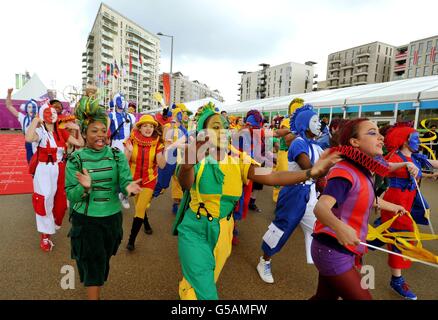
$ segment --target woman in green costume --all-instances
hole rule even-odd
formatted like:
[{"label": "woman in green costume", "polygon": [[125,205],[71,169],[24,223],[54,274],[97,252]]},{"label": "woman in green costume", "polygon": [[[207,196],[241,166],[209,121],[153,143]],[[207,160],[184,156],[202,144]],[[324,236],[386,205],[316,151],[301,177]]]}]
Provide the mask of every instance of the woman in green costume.
[{"label": "woman in green costume", "polygon": [[181,186],[186,191],[182,202],[180,206],[174,227],[174,233],[178,235],[178,248],[183,276],[179,286],[179,294],[181,299],[218,300],[216,283],[220,273],[227,259],[231,253],[234,221],[232,215],[235,204],[241,196],[243,184],[250,180],[267,185],[288,185],[301,182],[324,175],[332,165],[339,161],[338,155],[325,153],[313,168],[305,171],[291,172],[280,171],[271,173],[262,168],[255,168],[259,165],[247,155],[234,150],[229,151],[229,137],[228,122],[219,113],[211,102],[200,110],[197,117],[197,141],[192,140],[189,145],[185,147],[185,162],[178,167],[178,175]]},{"label": "woman in green costume", "polygon": [[140,191],[139,181],[133,182],[129,166],[126,158],[123,153],[116,149],[112,149],[106,145],[108,118],[98,101],[91,98],[83,97],[75,113],[81,124],[82,134],[86,142],[86,147],[73,153],[68,160],[66,170],[66,193],[72,209],[71,220],[72,225],[69,235],[71,239],[71,257],[76,260],[81,280],[87,288],[87,292],[89,300],[97,300],[100,296],[100,290],[109,275],[109,263],[111,256],[116,254],[123,235],[121,205],[118,197],[119,187],[125,195],[136,194]]}]

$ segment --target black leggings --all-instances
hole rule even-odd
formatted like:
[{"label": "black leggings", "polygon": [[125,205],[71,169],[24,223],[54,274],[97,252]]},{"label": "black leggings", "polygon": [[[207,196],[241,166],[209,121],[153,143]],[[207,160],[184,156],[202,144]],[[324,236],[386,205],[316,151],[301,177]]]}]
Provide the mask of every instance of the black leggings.
[{"label": "black leggings", "polygon": [[352,268],[351,270],[336,276],[323,276],[319,274],[317,293],[309,300],[338,300],[340,296],[344,300],[372,300],[372,296],[368,290],[361,287],[361,276],[355,268]]}]

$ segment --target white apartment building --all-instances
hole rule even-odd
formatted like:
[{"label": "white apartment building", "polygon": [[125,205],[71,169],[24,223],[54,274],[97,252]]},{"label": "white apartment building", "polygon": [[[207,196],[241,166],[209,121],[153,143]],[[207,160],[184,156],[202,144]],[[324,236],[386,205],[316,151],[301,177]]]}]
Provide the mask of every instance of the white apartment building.
[{"label": "white apartment building", "polygon": [[413,41],[406,45],[398,47],[395,53],[395,57],[391,75],[391,80],[396,80],[407,79],[426,76],[438,75],[438,35],[423,39]]},{"label": "white apartment building", "polygon": [[[199,100],[206,98],[213,98],[219,101],[223,102],[224,100],[219,91],[210,89],[207,85],[200,82],[196,80],[190,81],[188,76],[184,76],[181,72],[177,72],[172,74],[171,81],[171,100],[175,103],[182,103]],[[163,88],[162,75],[160,75],[160,87],[159,91],[163,94]]]},{"label": "white apartment building", "polygon": [[313,90],[314,78],[314,62],[309,61],[304,64],[290,62],[272,67],[268,64],[260,64],[262,70],[253,72],[239,71],[242,75],[239,90],[240,102],[251,100],[285,96],[293,94],[310,92]]},{"label": "white apartment building", "polygon": [[326,79],[328,83],[327,88],[330,89],[384,82],[390,81],[391,72],[395,47],[381,42],[374,42],[329,54],[327,65],[327,75]]},{"label": "white apartment building", "polygon": [[[159,73],[160,41],[158,37],[108,6],[102,3],[97,14],[93,27],[87,40],[86,49],[82,56],[83,67],[82,78],[83,87],[90,83],[98,87],[104,104],[108,105],[109,99],[118,92],[122,92],[127,100],[138,104],[138,111],[157,108],[157,104],[153,99],[153,93],[158,91]],[[107,82],[103,76],[109,66],[110,71],[112,65],[114,71],[117,63],[119,74],[117,79],[111,74],[107,76]],[[132,73],[129,72],[129,60],[130,54],[132,61]],[[140,54],[142,59],[142,65],[140,65]]]}]

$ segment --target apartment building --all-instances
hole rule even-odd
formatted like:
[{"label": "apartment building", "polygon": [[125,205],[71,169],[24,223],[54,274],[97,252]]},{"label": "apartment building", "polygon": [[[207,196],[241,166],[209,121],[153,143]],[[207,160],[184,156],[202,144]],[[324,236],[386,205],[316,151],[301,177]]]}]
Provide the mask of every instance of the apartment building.
[{"label": "apartment building", "polygon": [[401,46],[396,49],[394,63],[392,71],[392,76],[391,80],[396,80],[407,79],[426,76],[438,75],[438,35],[435,36],[410,42],[408,45]]},{"label": "apartment building", "polygon": [[[223,102],[224,100],[219,91],[210,89],[207,85],[200,82],[196,80],[191,81],[188,76],[184,76],[181,72],[177,72],[172,74],[171,80],[171,84],[172,98],[174,103],[181,103],[199,100],[206,98],[213,98],[219,101]],[[163,94],[163,86],[162,75],[160,75],[160,82],[159,91]]]},{"label": "apartment building", "polygon": [[241,83],[239,83],[239,92],[240,102],[251,100],[268,98],[273,97],[287,96],[292,94],[312,92],[314,83],[314,66],[315,62],[310,61],[303,64],[291,62],[271,67],[269,64],[260,64],[262,70],[252,72],[240,71],[241,77]]},{"label": "apartment building", "polygon": [[[157,107],[157,103],[153,99],[153,93],[158,91],[159,73],[160,41],[158,37],[115,10],[102,3],[99,9],[93,26],[86,43],[86,49],[82,56],[83,67],[82,80],[83,87],[90,83],[98,87],[104,104],[108,105],[109,100],[116,92],[122,92],[128,100],[137,104],[139,112]],[[129,66],[130,56],[132,61],[132,68],[131,73]]]},{"label": "apartment building", "polygon": [[360,85],[385,82],[390,81],[393,62],[393,56],[396,49],[394,46],[380,42],[374,42],[352,48],[329,54],[327,65],[327,88],[332,89]]}]

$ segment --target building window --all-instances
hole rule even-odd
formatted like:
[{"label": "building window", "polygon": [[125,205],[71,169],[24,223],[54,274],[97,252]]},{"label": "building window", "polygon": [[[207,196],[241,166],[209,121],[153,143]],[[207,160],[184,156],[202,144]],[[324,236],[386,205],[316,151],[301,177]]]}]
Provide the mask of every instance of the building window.
[{"label": "building window", "polygon": [[377,72],[375,75],[374,82],[377,82]]},{"label": "building window", "polygon": [[430,67],[426,66],[428,67],[424,67],[424,74],[422,75],[427,76],[428,76],[430,72]]},{"label": "building window", "polygon": [[423,56],[420,55],[418,58],[418,60],[417,65],[421,65],[423,61]]},{"label": "building window", "polygon": [[380,54],[380,44],[378,47],[378,51]]},{"label": "building window", "polygon": [[415,49],[415,45],[411,45],[410,54],[410,56],[413,56],[414,54]]},{"label": "building window", "polygon": [[387,61],[387,57],[385,56],[384,63],[386,66]]},{"label": "building window", "polygon": [[[386,47],[385,54],[386,55],[388,55],[388,47]],[[385,58],[386,60],[386,57]]]},{"label": "building window", "polygon": [[409,69],[408,72],[408,78],[412,78],[413,76],[413,69]]},{"label": "building window", "polygon": [[421,75],[421,68],[416,68],[416,72],[415,76],[418,77],[422,76]]},{"label": "building window", "polygon": [[429,53],[432,47],[432,40],[431,40],[427,42],[426,51],[426,53]]},{"label": "building window", "polygon": [[438,75],[438,65],[434,65],[432,69],[432,75]]},{"label": "building window", "polygon": [[425,43],[419,43],[418,52],[418,54],[421,54],[423,50],[424,44]]},{"label": "building window", "polygon": [[425,65],[428,65],[430,61],[430,55],[426,55],[425,60]]},{"label": "building window", "polygon": [[390,50],[390,56],[392,56],[392,47]]},{"label": "building window", "polygon": [[384,66],[383,69],[383,74],[385,74],[386,68],[386,66]]}]

